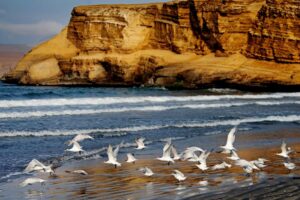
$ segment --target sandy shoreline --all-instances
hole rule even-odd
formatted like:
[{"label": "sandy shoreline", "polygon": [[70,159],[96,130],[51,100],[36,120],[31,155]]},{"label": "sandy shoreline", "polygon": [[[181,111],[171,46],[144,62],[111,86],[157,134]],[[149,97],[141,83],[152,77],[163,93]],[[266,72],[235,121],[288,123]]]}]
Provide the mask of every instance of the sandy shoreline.
[{"label": "sandy shoreline", "polygon": [[[243,170],[235,165],[229,169],[212,171],[212,170],[202,173],[195,165],[195,163],[184,161],[179,161],[169,166],[155,159],[161,154],[160,150],[156,150],[154,155],[147,150],[136,155],[139,160],[134,164],[129,164],[124,162],[126,153],[131,151],[132,147],[128,149],[121,149],[120,161],[122,162],[122,166],[116,169],[112,166],[104,164],[106,157],[87,160],[74,160],[66,163],[61,167],[56,169],[57,177],[48,177],[44,175],[37,175],[47,180],[46,188],[42,188],[38,185],[25,188],[20,188],[18,185],[24,178],[17,179],[10,182],[1,187],[0,197],[4,199],[17,198],[25,194],[34,199],[37,195],[41,196],[45,199],[84,199],[88,198],[105,199],[183,199],[187,198],[196,199],[239,199],[247,198],[251,197],[256,198],[260,197],[262,192],[266,189],[266,200],[273,194],[273,188],[278,188],[278,195],[280,195],[285,191],[285,187],[290,189],[296,197],[299,193],[293,191],[295,187],[299,188],[300,164],[300,154],[296,153],[292,155],[292,161],[297,164],[297,168],[291,172],[283,166],[283,159],[276,155],[280,150],[280,144],[283,139],[288,141],[288,146],[292,147],[296,152],[300,152],[300,135],[296,130],[282,131],[267,133],[257,133],[239,134],[237,142],[240,148],[238,152],[240,157],[248,160],[252,160],[262,157],[268,159],[267,167],[260,171],[255,172],[249,177],[245,176]],[[223,161],[230,162],[226,157],[228,155],[217,153],[213,153],[208,159],[208,166],[212,166]],[[186,181],[180,184],[171,176],[172,170],[179,169],[188,177]],[[150,167],[156,174],[152,177],[144,177],[137,169],[145,166]],[[73,175],[65,172],[67,170],[75,170],[82,169],[88,172],[88,176]],[[188,141],[183,140],[173,142],[181,147],[181,143],[188,145]],[[223,140],[223,136],[210,136],[216,140]],[[17,188],[17,192],[10,194],[9,191],[14,190],[13,188]],[[270,142],[269,144],[257,142],[265,140]],[[204,181],[208,184],[203,186]]]}]

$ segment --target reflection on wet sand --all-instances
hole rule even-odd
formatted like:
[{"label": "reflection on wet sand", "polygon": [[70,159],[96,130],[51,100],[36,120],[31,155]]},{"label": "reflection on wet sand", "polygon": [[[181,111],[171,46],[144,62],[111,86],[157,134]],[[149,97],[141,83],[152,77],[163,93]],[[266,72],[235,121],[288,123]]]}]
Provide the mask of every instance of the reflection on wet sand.
[{"label": "reflection on wet sand", "polygon": [[[252,185],[268,179],[272,179],[279,175],[286,175],[291,173],[283,165],[283,159],[274,155],[279,151],[278,147],[265,149],[263,148],[255,148],[240,150],[238,155],[242,158],[249,160],[253,160],[262,157],[268,159],[267,166],[261,170],[254,173],[249,177],[245,176],[243,169],[233,165],[233,167],[228,169],[211,171],[211,169],[203,173],[195,166],[195,163],[186,161],[178,161],[174,164],[168,165],[155,159],[140,159],[134,164],[124,162],[121,167],[117,168],[103,163],[104,159],[89,161],[81,161],[80,166],[74,162],[72,165],[73,169],[66,165],[67,170],[74,170],[78,167],[88,172],[89,175],[85,176],[65,173],[63,167],[57,171],[59,177],[55,179],[49,179],[48,191],[45,193],[49,197],[72,199],[134,199],[178,199],[208,192],[223,192],[232,188],[241,187]],[[212,166],[225,160],[229,162],[226,154],[214,153],[208,158],[208,166]],[[171,174],[174,169],[180,169],[188,178],[182,183],[178,183]],[[146,166],[151,168],[155,174],[151,177],[145,177],[138,169]],[[292,154],[295,163],[299,166],[299,154]],[[300,145],[294,144],[290,145],[296,152],[300,150]],[[299,168],[291,172],[295,175],[300,175]]]}]

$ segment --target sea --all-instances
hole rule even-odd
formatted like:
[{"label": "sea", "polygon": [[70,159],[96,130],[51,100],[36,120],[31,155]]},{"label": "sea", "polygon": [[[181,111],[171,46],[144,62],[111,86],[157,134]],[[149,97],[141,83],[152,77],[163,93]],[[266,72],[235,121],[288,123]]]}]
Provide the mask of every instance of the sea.
[{"label": "sea", "polygon": [[[109,144],[114,145],[123,144],[120,154],[124,156],[129,148],[133,148],[135,138],[146,137],[146,144],[154,147],[147,150],[147,154],[153,154],[161,150],[164,142],[170,138],[175,142],[178,141],[180,150],[185,149],[184,145],[194,145],[204,148],[207,141],[216,148],[226,141],[211,141],[211,136],[224,138],[230,129],[234,126],[238,127],[238,134],[249,134],[253,132],[270,132],[288,127],[296,130],[300,128],[300,92],[288,93],[261,93],[245,92],[232,89],[218,88],[195,90],[169,90],[165,88],[151,88],[143,87],[123,88],[101,87],[65,87],[21,86],[12,84],[0,83],[0,185],[24,176],[23,171],[27,164],[33,159],[37,159],[45,163],[54,163],[59,166],[77,158],[64,151],[68,148],[67,143],[77,134],[82,133],[92,135],[95,140],[87,140],[81,143],[89,158],[105,157],[106,148]],[[263,141],[269,144],[273,141]],[[254,146],[247,143],[243,145]]]}]

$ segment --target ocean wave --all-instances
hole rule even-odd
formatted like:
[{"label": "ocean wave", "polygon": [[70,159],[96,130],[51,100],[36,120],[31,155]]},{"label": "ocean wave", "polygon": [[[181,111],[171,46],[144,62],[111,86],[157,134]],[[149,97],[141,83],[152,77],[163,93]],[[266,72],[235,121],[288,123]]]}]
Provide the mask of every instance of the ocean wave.
[{"label": "ocean wave", "polygon": [[10,173],[4,176],[0,177],[0,181],[6,180],[12,178],[10,177],[20,176],[25,174],[27,173],[21,172],[14,172]]},{"label": "ocean wave", "polygon": [[262,94],[256,95],[252,94],[240,95],[209,95],[187,96],[144,96],[138,97],[140,96],[130,97],[114,97],[92,98],[66,98],[44,99],[18,100],[0,100],[0,107],[4,108],[17,107],[27,107],[50,106],[54,106],[77,105],[98,105],[121,104],[129,104],[150,102],[155,103],[171,102],[200,101],[222,100],[227,99],[280,99],[290,97],[300,97],[300,93],[273,93],[271,94]]},{"label": "ocean wave", "polygon": [[0,119],[17,118],[43,117],[52,116],[75,115],[88,115],[92,114],[111,113],[134,112],[155,112],[171,110],[180,109],[197,109],[220,108],[230,107],[243,106],[252,105],[269,106],[273,105],[296,104],[300,104],[300,101],[284,101],[280,102],[270,101],[258,101],[256,102],[246,102],[234,103],[212,104],[191,104],[175,106],[151,106],[129,107],[118,108],[104,109],[83,109],[67,110],[47,111],[43,111],[21,112],[0,112]]},{"label": "ocean wave", "polygon": [[289,115],[287,116],[279,116],[255,117],[241,119],[237,119],[217,121],[202,122],[194,123],[183,123],[175,124],[153,125],[148,125],[128,127],[117,128],[101,129],[95,129],[73,130],[67,130],[45,131],[34,132],[26,131],[20,131],[0,132],[0,137],[8,137],[33,136],[40,137],[44,136],[75,135],[80,133],[85,134],[89,133],[90,134],[98,134],[126,132],[130,132],[132,133],[142,131],[152,130],[156,130],[166,128],[201,128],[206,127],[229,126],[234,126],[245,123],[256,123],[269,121],[278,122],[300,122],[300,115]]}]

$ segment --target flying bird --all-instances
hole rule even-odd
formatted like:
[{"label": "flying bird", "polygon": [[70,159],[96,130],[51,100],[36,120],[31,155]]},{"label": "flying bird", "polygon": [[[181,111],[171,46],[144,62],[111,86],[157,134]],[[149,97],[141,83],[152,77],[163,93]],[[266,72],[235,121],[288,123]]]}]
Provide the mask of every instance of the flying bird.
[{"label": "flying bird", "polygon": [[281,147],[281,151],[282,152],[275,154],[284,158],[289,158],[289,155],[292,151],[290,147],[287,148],[287,146],[285,142],[283,140]]},{"label": "flying bird", "polygon": [[141,137],[143,138],[139,138],[135,140],[135,141],[137,145],[138,146],[134,149],[141,150],[143,149],[146,148],[145,143],[144,145],[145,138]]},{"label": "flying bird", "polygon": [[126,162],[129,163],[135,163],[136,160],[137,162],[137,160],[132,153],[127,153],[127,158]]},{"label": "flying bird", "polygon": [[[205,151],[201,148],[193,146],[194,147],[190,147],[186,148],[186,149],[183,153],[183,160],[187,160],[192,161],[195,157],[196,154],[197,156],[196,152],[203,152]],[[195,162],[197,162],[196,160]]]},{"label": "flying bird", "polygon": [[226,144],[225,146],[221,146],[219,147],[225,150],[221,153],[230,153],[232,151],[236,151],[236,150],[233,146],[233,144],[235,140],[235,133],[237,129],[237,127],[233,127],[235,128],[232,128],[228,134]]},{"label": "flying bird", "polygon": [[172,144],[169,142],[167,142],[164,147],[163,149],[163,153],[162,157],[158,158],[157,159],[161,161],[168,162],[168,166],[171,162],[174,163],[174,161],[172,157],[171,159],[171,154]]},{"label": "flying bird", "polygon": [[296,165],[294,163],[287,161],[289,162],[285,162],[283,163],[286,168],[290,171],[296,168]]},{"label": "flying bird", "polygon": [[259,168],[263,168],[267,166],[266,164],[265,166],[265,162],[267,161],[269,161],[263,158],[258,158],[257,160],[249,161]]},{"label": "flying bird", "polygon": [[231,164],[225,163],[227,162],[222,162],[221,164],[217,164],[210,168],[213,170],[216,170],[228,168],[231,168]]},{"label": "flying bird", "polygon": [[192,157],[188,159],[188,161],[195,162],[201,162],[199,163],[203,162],[207,162],[206,161],[211,152],[208,151],[208,153],[205,149],[205,151],[201,152],[202,153],[198,156],[195,152]]},{"label": "flying bird", "polygon": [[226,157],[229,159],[235,161],[240,159],[240,158],[236,152],[235,151],[231,151],[230,155],[231,153],[231,156],[230,157]]},{"label": "flying bird", "polygon": [[235,161],[235,165],[242,167],[243,169],[246,173],[248,175],[252,173],[254,169],[256,170],[260,170],[259,168],[252,163],[248,161],[243,159],[238,159],[240,160]]},{"label": "flying bird", "polygon": [[174,170],[174,173],[171,174],[180,182],[186,180],[186,176],[181,172],[178,170]]},{"label": "flying bird", "polygon": [[72,148],[64,150],[67,151],[75,153],[81,153],[85,151],[83,150],[81,145],[77,142],[73,142],[73,144]]},{"label": "flying bird", "polygon": [[144,175],[149,177],[153,175],[154,174],[152,170],[151,169],[147,167],[142,167],[144,168],[140,168],[139,171],[141,171]]},{"label": "flying bird", "polygon": [[80,134],[76,135],[73,139],[69,141],[68,146],[70,146],[76,142],[77,142],[77,143],[82,141],[88,139],[94,140],[94,138],[87,134]]},{"label": "flying bird", "polygon": [[200,170],[205,171],[209,169],[209,167],[208,167],[206,162],[199,162],[201,163],[196,165]]},{"label": "flying bird", "polygon": [[42,163],[39,161],[35,159],[33,159],[27,166],[24,170],[25,173],[35,172],[33,171],[41,172],[50,173],[50,175],[54,174],[54,172],[52,168],[52,165],[47,166]]},{"label": "flying bird", "polygon": [[44,179],[36,178],[28,178],[21,183],[20,184],[21,187],[25,187],[29,185],[32,185],[37,183],[41,183],[42,186],[46,181]]},{"label": "flying bird", "polygon": [[196,165],[197,167],[203,171],[205,171],[209,169],[209,167],[207,165],[207,161],[206,161],[208,157],[210,154],[210,152],[207,152],[205,151],[201,153],[199,157],[198,157],[195,155],[194,159],[200,163],[201,164]]},{"label": "flying bird", "polygon": [[121,166],[121,162],[120,164],[117,160],[117,156],[119,151],[120,145],[117,145],[117,146],[114,151],[111,145],[109,145],[107,151],[108,161],[104,162],[107,164],[111,164],[115,166],[116,169],[118,167],[116,166]]}]

